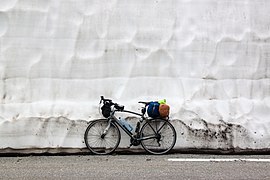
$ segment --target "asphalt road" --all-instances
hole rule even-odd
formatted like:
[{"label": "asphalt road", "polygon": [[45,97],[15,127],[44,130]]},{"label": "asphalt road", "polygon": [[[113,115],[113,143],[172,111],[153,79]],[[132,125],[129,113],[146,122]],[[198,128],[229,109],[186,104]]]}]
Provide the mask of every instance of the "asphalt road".
[{"label": "asphalt road", "polygon": [[[222,155],[198,155],[176,154],[172,154],[160,156],[148,155],[141,154],[137,155],[131,154],[121,155],[102,156],[87,155],[59,156],[38,156],[16,157],[0,157],[0,179],[145,179],[149,180],[168,179],[235,179],[270,179],[270,160],[265,162],[249,162],[244,159],[270,159],[269,155],[252,156],[240,155],[236,156]],[[213,162],[197,162],[202,159],[205,160],[212,159],[216,159],[219,161]],[[227,162],[220,162],[220,159],[230,159],[233,161]],[[171,161],[172,160],[185,160],[185,162]],[[239,159],[236,161],[232,159]],[[193,162],[189,160],[196,160]]]}]

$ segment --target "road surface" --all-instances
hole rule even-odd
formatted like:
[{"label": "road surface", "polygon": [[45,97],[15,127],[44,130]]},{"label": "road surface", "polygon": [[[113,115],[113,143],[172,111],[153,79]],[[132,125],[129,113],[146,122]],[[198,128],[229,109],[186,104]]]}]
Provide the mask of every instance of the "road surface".
[{"label": "road surface", "polygon": [[256,155],[252,156],[242,155],[202,155],[180,154],[172,154],[160,156],[141,154],[117,154],[119,155],[101,156],[88,155],[56,156],[38,156],[16,157],[0,157],[0,179],[92,179],[145,179],[149,180],[168,179],[227,179],[270,179],[270,155]]}]

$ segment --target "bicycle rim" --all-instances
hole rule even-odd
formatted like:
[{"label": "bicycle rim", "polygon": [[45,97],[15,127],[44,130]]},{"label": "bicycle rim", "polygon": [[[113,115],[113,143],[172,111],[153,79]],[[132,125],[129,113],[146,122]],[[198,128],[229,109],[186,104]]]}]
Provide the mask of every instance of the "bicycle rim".
[{"label": "bicycle rim", "polygon": [[[148,152],[152,154],[164,154],[168,152],[174,147],[176,140],[176,133],[174,127],[168,121],[161,119],[153,119],[155,120],[151,120],[144,124],[144,126],[142,127],[140,135],[143,140],[141,142],[142,147]],[[149,138],[149,139],[146,138],[150,137]]]},{"label": "bicycle rim", "polygon": [[105,137],[101,137],[104,132],[104,131],[108,125],[108,120],[106,119],[101,119],[99,120],[93,121],[86,129],[84,137],[86,145],[91,152],[95,154],[102,155],[110,154],[111,153],[115,151],[115,150],[118,146],[120,142],[121,135],[120,134],[119,128],[113,123],[112,122]]}]

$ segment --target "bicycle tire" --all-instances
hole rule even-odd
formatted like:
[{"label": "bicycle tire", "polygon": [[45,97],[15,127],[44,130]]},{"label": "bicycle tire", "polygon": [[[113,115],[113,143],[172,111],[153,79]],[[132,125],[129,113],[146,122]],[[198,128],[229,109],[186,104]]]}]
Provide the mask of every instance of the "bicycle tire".
[{"label": "bicycle tire", "polygon": [[[174,146],[176,142],[176,133],[175,129],[172,125],[168,120],[160,119],[151,119],[153,120],[148,120],[143,126],[140,132],[140,136],[142,140],[141,143],[142,147],[148,152],[152,154],[159,155],[161,155],[169,152]],[[150,138],[148,140],[147,137],[149,137]],[[152,137],[154,136],[156,136],[157,137]]]},{"label": "bicycle tire", "polygon": [[104,131],[108,125],[108,119],[100,119],[92,122],[91,123],[87,128],[85,132],[84,137],[85,143],[88,149],[93,153],[97,155],[105,155],[113,153],[118,146],[120,142],[121,136],[120,131],[118,127],[115,123],[111,122],[111,124],[105,137],[101,137]]}]

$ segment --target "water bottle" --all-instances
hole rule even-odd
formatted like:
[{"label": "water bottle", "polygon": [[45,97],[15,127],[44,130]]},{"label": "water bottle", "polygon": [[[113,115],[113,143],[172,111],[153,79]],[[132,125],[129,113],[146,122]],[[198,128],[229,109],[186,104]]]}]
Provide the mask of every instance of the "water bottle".
[{"label": "water bottle", "polygon": [[123,118],[119,118],[119,122],[129,131],[131,132],[133,129],[133,127]]}]

